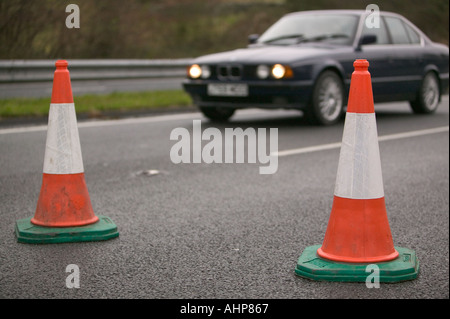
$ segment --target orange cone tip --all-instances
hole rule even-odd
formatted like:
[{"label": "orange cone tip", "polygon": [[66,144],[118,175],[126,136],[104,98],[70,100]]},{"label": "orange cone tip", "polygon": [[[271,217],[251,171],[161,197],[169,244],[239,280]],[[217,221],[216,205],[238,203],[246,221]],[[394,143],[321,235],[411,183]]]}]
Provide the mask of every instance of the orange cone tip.
[{"label": "orange cone tip", "polygon": [[55,62],[56,68],[54,75],[53,88],[52,90],[51,103],[74,103],[73,98],[70,77],[69,72],[67,68],[68,66],[68,62],[64,60],[59,60]]},{"label": "orange cone tip", "polygon": [[[368,71],[369,66],[369,62],[363,59],[359,59],[353,63],[354,69],[352,76],[347,109],[347,113],[374,113],[374,107],[372,89],[371,79],[370,74]],[[366,93],[370,92],[370,94]]]}]

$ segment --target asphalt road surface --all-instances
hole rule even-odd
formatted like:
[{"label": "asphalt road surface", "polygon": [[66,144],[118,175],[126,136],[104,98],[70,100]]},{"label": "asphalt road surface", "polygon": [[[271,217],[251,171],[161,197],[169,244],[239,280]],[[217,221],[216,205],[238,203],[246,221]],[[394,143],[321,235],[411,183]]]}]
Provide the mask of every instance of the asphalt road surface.
[{"label": "asphalt road surface", "polygon": [[[329,217],[334,191],[343,123],[330,127],[309,126],[298,112],[250,110],[238,112],[229,123],[219,125],[210,123],[198,113],[173,114],[107,121],[78,121],[86,180],[95,214],[108,216],[118,225],[120,236],[109,241],[39,245],[17,243],[14,233],[15,220],[34,215],[41,184],[46,132],[46,126],[0,128],[0,215],[0,298],[57,298],[238,299],[322,299],[329,298],[382,299],[387,298],[410,299],[449,298],[449,102],[446,96],[434,115],[413,115],[406,103],[376,104],[376,111],[386,207],[395,245],[415,250],[420,263],[420,274],[415,280],[369,288],[363,283],[318,282],[298,277],[294,273],[298,257],[307,246],[322,243]],[[173,128],[185,128],[192,132],[194,119],[202,119],[202,130],[214,126],[224,132],[224,128],[278,128],[278,172],[270,175],[259,174],[259,163],[173,164],[169,153],[176,142],[169,139]],[[68,288],[66,267],[73,264],[79,267],[80,288]]]}]

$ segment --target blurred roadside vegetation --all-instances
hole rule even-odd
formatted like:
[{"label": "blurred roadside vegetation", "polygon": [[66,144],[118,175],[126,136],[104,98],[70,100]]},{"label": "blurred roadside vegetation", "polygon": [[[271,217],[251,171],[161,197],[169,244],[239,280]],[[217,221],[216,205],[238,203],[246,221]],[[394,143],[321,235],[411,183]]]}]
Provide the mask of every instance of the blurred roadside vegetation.
[{"label": "blurred roadside vegetation", "polygon": [[[186,92],[179,90],[170,90],[167,91],[129,92],[117,92],[104,95],[88,95],[76,96],[75,103],[77,113],[83,113],[91,117],[100,117],[107,113],[115,113],[116,116],[122,112],[126,112],[136,110],[161,110],[186,108],[192,105],[191,99]],[[0,121],[6,118],[29,117],[39,117],[48,116],[51,97],[46,98],[18,98],[0,99]]]},{"label": "blurred roadside vegetation", "polygon": [[[403,15],[419,27],[434,41],[448,44],[449,30],[449,0],[380,0],[376,1],[346,0],[153,0],[72,0],[68,1],[56,0],[0,0],[0,59],[105,59],[109,58],[146,59],[177,58],[195,57],[204,54],[247,46],[247,35],[256,33],[260,34],[284,14],[289,12],[316,9],[364,9],[368,4],[375,3],[383,10],[396,12]],[[65,25],[66,17],[70,14],[65,12],[66,5],[76,3],[80,9],[80,29],[68,29]]]}]

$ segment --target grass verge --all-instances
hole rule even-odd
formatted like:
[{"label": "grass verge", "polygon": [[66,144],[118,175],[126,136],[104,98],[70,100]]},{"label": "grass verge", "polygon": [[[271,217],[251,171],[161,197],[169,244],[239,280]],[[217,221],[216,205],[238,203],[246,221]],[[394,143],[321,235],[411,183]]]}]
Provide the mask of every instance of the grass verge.
[{"label": "grass verge", "polygon": [[[122,112],[139,110],[173,108],[192,106],[192,101],[189,95],[181,90],[169,90],[167,91],[129,92],[118,92],[105,95],[86,95],[74,97],[74,101],[77,114],[87,114],[93,116],[101,115],[102,113],[111,111]],[[20,98],[0,99],[0,118],[35,117],[47,116],[49,111],[50,97],[46,98]]]}]

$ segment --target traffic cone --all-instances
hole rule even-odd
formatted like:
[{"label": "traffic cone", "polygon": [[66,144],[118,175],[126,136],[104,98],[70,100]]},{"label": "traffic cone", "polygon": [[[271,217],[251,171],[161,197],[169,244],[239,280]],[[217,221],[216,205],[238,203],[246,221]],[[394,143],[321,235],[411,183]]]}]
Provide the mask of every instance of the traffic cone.
[{"label": "traffic cone", "polygon": [[96,216],[93,211],[85,180],[83,163],[74,104],[67,61],[59,60],[55,63],[56,69],[54,77],[48,124],[42,183],[41,189],[34,217],[18,220],[16,224],[15,232],[19,242],[32,243],[53,243],[104,240],[119,236],[116,225],[107,216]]},{"label": "traffic cone", "polygon": [[368,71],[369,64],[368,60],[355,60],[352,76],[336,181],[333,203],[323,245],[308,246],[299,258],[295,272],[297,275],[316,280],[365,282],[369,274],[366,266],[376,264],[379,269],[379,282],[395,282],[417,278],[419,270],[419,264],[414,251],[404,248],[394,246],[387,216],[381,170],[381,165],[370,75]]}]

